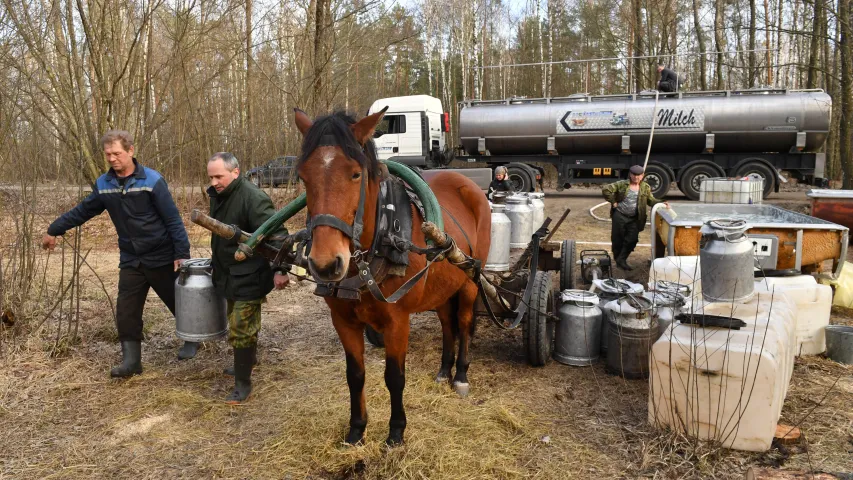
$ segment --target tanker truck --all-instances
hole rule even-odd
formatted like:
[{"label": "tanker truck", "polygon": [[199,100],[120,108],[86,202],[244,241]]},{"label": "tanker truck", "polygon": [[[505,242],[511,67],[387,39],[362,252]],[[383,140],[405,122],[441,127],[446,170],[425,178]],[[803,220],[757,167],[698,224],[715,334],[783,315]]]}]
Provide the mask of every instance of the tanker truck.
[{"label": "tanker truck", "polygon": [[445,145],[451,119],[438,98],[423,95],[389,98],[374,101],[368,114],[389,107],[375,135],[378,156],[424,169],[445,168],[453,158],[465,162],[507,167],[513,184],[521,191],[532,191],[545,172],[542,164],[556,167],[558,191],[577,183],[607,183],[626,178],[631,165],[645,164],[647,149],[652,142],[645,176],[656,197],[663,198],[674,182],[689,199],[698,199],[701,182],[704,178],[756,175],[764,177],[764,197],[779,189],[785,171],[802,183],[821,183],[824,176],[825,154],[818,151],[827,140],[832,100],[823,90],[751,89],[747,90],[659,93],[650,91],[634,94],[612,95],[577,94],[566,97],[462,101],[457,125],[461,144],[454,150]]}]

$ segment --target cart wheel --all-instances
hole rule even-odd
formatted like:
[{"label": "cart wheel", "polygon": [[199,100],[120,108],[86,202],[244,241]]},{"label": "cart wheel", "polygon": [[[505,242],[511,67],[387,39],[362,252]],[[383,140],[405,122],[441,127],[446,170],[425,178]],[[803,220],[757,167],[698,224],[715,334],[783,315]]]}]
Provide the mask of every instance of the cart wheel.
[{"label": "cart wheel", "polygon": [[525,324],[523,330],[523,337],[528,363],[532,366],[544,366],[549,360],[552,354],[555,323],[549,320],[548,314],[553,314],[554,307],[551,273],[539,270],[535,275],[532,293],[529,306],[525,318]]},{"label": "cart wheel", "polygon": [[375,347],[380,348],[384,348],[384,338],[382,334],[377,331],[369,325],[365,325],[365,337],[370,344]]},{"label": "cart wheel", "polygon": [[574,240],[563,240],[561,248],[560,281],[560,291],[570,289],[574,289],[576,283],[575,270],[576,248]]}]

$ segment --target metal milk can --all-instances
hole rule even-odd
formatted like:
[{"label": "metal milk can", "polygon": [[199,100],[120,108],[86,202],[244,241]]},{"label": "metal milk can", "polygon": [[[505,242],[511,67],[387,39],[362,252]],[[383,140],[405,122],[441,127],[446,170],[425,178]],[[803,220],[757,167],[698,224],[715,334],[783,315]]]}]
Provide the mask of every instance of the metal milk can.
[{"label": "metal milk can", "polygon": [[659,336],[659,325],[656,319],[651,316],[652,302],[648,299],[639,295],[632,295],[611,302],[608,306],[614,314],[609,322],[608,346],[606,369],[608,373],[622,376],[627,379],[648,378],[650,369],[649,361],[651,346]]},{"label": "metal milk can", "polygon": [[598,279],[593,281],[593,284],[599,292],[598,294],[603,313],[603,317],[600,340],[600,351],[602,355],[606,357],[608,346],[608,338],[609,332],[608,325],[613,313],[608,307],[613,300],[617,300],[623,297],[629,293],[636,294],[642,294],[644,288],[640,285],[623,279]]},{"label": "metal milk can", "polygon": [[539,229],[544,222],[545,214],[544,212],[545,206],[543,199],[544,197],[544,193],[534,192],[526,194],[528,195],[529,203],[533,211],[532,230],[535,231]]},{"label": "metal milk can", "polygon": [[485,269],[491,271],[507,271],[510,267],[510,250],[511,222],[505,213],[506,205],[497,203],[492,204],[491,223],[491,244],[485,266]]},{"label": "metal milk can", "polygon": [[556,326],[553,358],[559,362],[567,365],[582,366],[591,365],[599,360],[600,352],[600,338],[603,314],[599,306],[599,297],[593,293],[582,290],[566,290],[561,293],[562,304],[558,311],[559,321]]},{"label": "metal milk can", "polygon": [[660,326],[660,336],[673,324],[676,315],[681,313],[686,301],[684,296],[677,292],[673,292],[662,290],[645,292],[644,296],[653,302],[653,306],[652,315],[657,321]]},{"label": "metal milk can", "polygon": [[533,226],[533,212],[528,203],[528,199],[524,196],[513,195],[507,198],[506,216],[511,220],[511,227],[510,248],[526,248],[530,242],[534,231]]},{"label": "metal milk can", "polygon": [[184,262],[179,270],[179,275],[175,283],[176,306],[176,336],[184,341],[200,342],[213,340],[225,335],[228,328],[226,310],[226,299],[217,295],[212,282],[212,267],[210,259],[192,259]]},{"label": "metal milk can", "polygon": [[702,274],[702,291],[704,300],[714,302],[744,302],[754,295],[754,247],[746,234],[747,226],[744,220],[713,220],[703,225],[700,231],[700,267]]}]

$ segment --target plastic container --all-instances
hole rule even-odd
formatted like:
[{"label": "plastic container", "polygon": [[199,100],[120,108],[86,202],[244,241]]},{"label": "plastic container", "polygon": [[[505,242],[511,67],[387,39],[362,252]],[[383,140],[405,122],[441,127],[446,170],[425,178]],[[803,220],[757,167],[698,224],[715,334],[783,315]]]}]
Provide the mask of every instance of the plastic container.
[{"label": "plastic container", "polygon": [[758,291],[750,301],[741,304],[717,303],[704,305],[704,313],[727,316],[743,320],[747,325],[739,330],[678,324],[662,335],[652,348],[650,370],[649,420],[653,425],[666,426],[704,440],[714,440],[729,448],[750,451],[764,451],[770,448],[793,370],[795,349],[796,305],[785,297]]},{"label": "plastic container", "polygon": [[763,199],[763,187],[764,179],[760,177],[746,177],[742,178],[707,178],[702,180],[700,186],[700,203],[728,204],[761,204]]},{"label": "plastic container", "polygon": [[774,292],[777,296],[784,295],[797,306],[795,355],[815,355],[823,353],[826,349],[825,327],[829,325],[833,297],[832,288],[827,285],[818,284],[814,277],[809,274],[789,277],[769,277],[762,279],[756,279],[755,287],[756,291]]}]

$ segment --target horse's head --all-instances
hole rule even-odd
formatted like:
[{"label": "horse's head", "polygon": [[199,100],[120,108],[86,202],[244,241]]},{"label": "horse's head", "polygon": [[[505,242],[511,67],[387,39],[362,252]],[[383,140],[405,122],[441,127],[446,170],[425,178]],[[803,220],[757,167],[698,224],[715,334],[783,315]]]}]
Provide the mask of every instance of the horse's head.
[{"label": "horse's head", "polygon": [[384,115],[385,109],[355,122],[353,118],[340,112],[318,118],[313,123],[304,111],[295,109],[295,122],[303,137],[302,151],[297,169],[299,176],[305,187],[309,222],[308,229],[313,238],[308,261],[312,275],[320,282],[336,282],[344,279],[348,270],[352,252],[360,247],[362,213],[367,209],[373,210],[375,205],[366,203],[369,189],[379,172],[378,164],[372,138],[375,128]]}]

